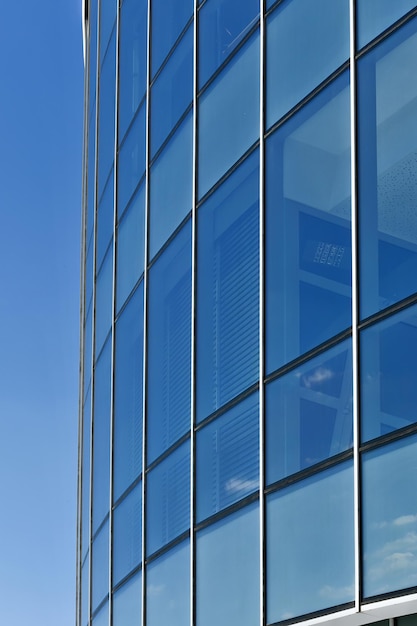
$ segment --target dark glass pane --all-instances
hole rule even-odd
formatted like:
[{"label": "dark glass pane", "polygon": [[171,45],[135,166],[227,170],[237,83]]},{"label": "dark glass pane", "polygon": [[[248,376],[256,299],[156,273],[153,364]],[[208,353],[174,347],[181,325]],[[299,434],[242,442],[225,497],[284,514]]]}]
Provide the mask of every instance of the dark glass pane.
[{"label": "dark glass pane", "polygon": [[117,0],[100,0],[100,61],[102,61],[106,51],[110,35],[116,20],[116,14]]},{"label": "dark glass pane", "polygon": [[362,495],[363,591],[365,597],[383,594],[411,587],[417,586],[417,561],[415,557],[417,540],[417,493],[416,489],[417,479],[417,436],[410,437],[376,449],[363,455],[362,478]]},{"label": "dark glass pane", "polygon": [[189,529],[190,521],[190,444],[188,440],[178,448],[148,474],[147,487],[147,517],[146,554],[150,555]]},{"label": "dark glass pane", "polygon": [[220,521],[197,534],[196,557],[196,626],[228,626],[236,624],[240,626],[252,626],[259,623],[259,510],[257,504],[253,504]]},{"label": "dark glass pane", "polygon": [[226,182],[215,192],[199,210],[198,218],[197,265],[198,269],[197,284],[197,419],[200,421],[254,383],[258,379],[259,277],[258,153],[256,152],[240,166]]},{"label": "dark glass pane", "polygon": [[152,0],[152,18],[151,22],[152,26],[151,54],[152,68],[152,78],[171,48],[174,44],[187,22],[193,16],[193,0]]},{"label": "dark glass pane", "polygon": [[[395,619],[396,626],[416,626],[417,622],[417,614],[411,614],[413,615],[409,615],[397,618]],[[388,624],[385,625],[388,626]]]},{"label": "dark glass pane", "polygon": [[349,0],[294,0],[280,4],[267,20],[267,48],[266,52],[267,74],[267,126],[269,127],[286,113],[349,58]]},{"label": "dark glass pane", "polygon": [[259,416],[258,393],[251,396],[197,432],[196,453],[197,470],[196,483],[197,505],[197,523],[238,501],[257,490],[259,486]]},{"label": "dark glass pane", "polygon": [[116,75],[116,43],[114,31],[101,69],[99,84],[99,110],[98,143],[98,195],[100,197],[110,172],[114,157],[115,131],[115,97]]},{"label": "dark glass pane", "polygon": [[112,319],[112,304],[113,282],[113,251],[111,246],[106,255],[96,280],[96,294],[95,339],[95,357],[97,358],[104,342],[110,330]]},{"label": "dark glass pane", "polygon": [[190,220],[149,271],[148,356],[147,451],[148,465],[190,429],[191,419],[190,411],[191,393],[191,225]]},{"label": "dark glass pane", "polygon": [[109,523],[108,519],[94,540],[92,547],[92,613],[94,611],[109,592]]},{"label": "dark glass pane", "polygon": [[117,205],[118,217],[122,214],[125,208],[145,171],[146,151],[146,139],[145,141],[146,129],[145,117],[146,109],[146,103],[143,103],[139,111],[119,152],[118,171],[118,207]]},{"label": "dark glass pane", "polygon": [[391,0],[357,0],[356,7],[357,24],[358,48],[362,47],[404,15],[410,10],[416,7],[416,0],[395,0],[395,3]]},{"label": "dark glass pane", "polygon": [[404,298],[417,291],[417,221],[416,217],[417,195],[417,35],[417,21],[414,20],[368,54],[358,63],[359,127],[359,206],[360,314],[364,318]]},{"label": "dark glass pane", "polygon": [[129,485],[140,475],[142,468],[143,394],[143,284],[141,284],[120,316],[116,324],[115,358],[114,423],[113,478],[114,500],[118,498]]},{"label": "dark glass pane", "polygon": [[271,372],[349,327],[351,323],[351,242],[350,219],[350,112],[348,74],[344,74],[321,93],[268,139],[266,147],[266,347],[266,370]]},{"label": "dark glass pane", "polygon": [[295,369],[268,385],[266,393],[266,482],[270,484],[346,450],[352,446],[353,429],[352,412],[352,366],[351,341],[348,340]]},{"label": "dark glass pane", "polygon": [[214,72],[228,57],[247,34],[251,27],[255,24],[259,14],[259,4],[258,0],[210,0],[204,4],[199,13],[199,86],[203,86]]},{"label": "dark glass pane", "polygon": [[232,59],[222,72],[199,99],[198,174],[198,195],[200,199],[219,179],[250,147],[259,138],[259,36],[257,32]]},{"label": "dark glass pane", "polygon": [[99,269],[113,234],[114,214],[114,184],[113,167],[111,173],[98,206],[97,221],[96,262]]},{"label": "dark glass pane", "polygon": [[273,623],[354,601],[354,531],[353,470],[352,463],[348,462],[332,468],[273,494],[267,498],[267,623]]},{"label": "dark glass pane", "polygon": [[142,484],[140,481],[135,487],[123,500],[114,511],[113,518],[113,577],[112,584],[115,585],[140,564],[141,560],[142,530]]},{"label": "dark glass pane", "polygon": [[119,588],[113,597],[113,619],[112,626],[141,626],[142,589],[142,573],[140,572]]},{"label": "dark glass pane", "polygon": [[91,394],[89,390],[85,401],[83,415],[83,432],[82,447],[82,476],[81,499],[81,555],[84,559],[89,547],[90,533],[90,446],[91,442],[90,438],[91,426]]}]

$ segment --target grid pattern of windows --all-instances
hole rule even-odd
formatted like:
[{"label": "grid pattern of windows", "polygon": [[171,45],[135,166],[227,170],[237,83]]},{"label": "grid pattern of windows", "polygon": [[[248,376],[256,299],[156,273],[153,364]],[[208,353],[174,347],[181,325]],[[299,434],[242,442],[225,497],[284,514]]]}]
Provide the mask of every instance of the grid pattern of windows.
[{"label": "grid pattern of windows", "polygon": [[[417,611],[417,1],[409,0],[85,0],[86,65],[83,218],[82,344],[77,626],[269,626],[331,617],[354,626],[384,617],[383,606],[390,606],[389,618]],[[397,619],[397,626],[413,626],[417,619],[412,615]]]}]

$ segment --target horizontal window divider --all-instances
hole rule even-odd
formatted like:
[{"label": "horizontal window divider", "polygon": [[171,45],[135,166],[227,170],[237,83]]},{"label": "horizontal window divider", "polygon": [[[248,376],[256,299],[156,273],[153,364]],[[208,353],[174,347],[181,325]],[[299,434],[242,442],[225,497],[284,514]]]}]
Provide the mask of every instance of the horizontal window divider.
[{"label": "horizontal window divider", "polygon": [[381,436],[366,442],[360,445],[359,449],[360,453],[362,453],[379,448],[391,443],[408,437],[417,433],[417,423],[414,423]]},{"label": "horizontal window divider", "polygon": [[142,563],[138,565],[113,586],[112,591],[113,594],[117,592],[120,588],[142,570]]},{"label": "horizontal window divider", "polygon": [[272,6],[270,8],[265,11],[265,19],[272,13],[274,12],[277,7],[285,2],[287,0],[276,0]]},{"label": "horizontal window divider", "polygon": [[88,544],[85,553],[82,557],[81,564],[81,568],[83,568],[86,562],[89,555],[89,547]]},{"label": "horizontal window divider", "polygon": [[411,21],[417,14],[417,6],[410,10],[393,24],[388,27],[381,33],[368,43],[356,53],[355,58],[358,60],[368,53],[372,49],[379,45],[380,43],[391,35],[409,21]]},{"label": "horizontal window divider", "polygon": [[102,529],[109,518],[109,512],[107,512],[105,516],[95,531],[92,536],[92,542],[94,542],[94,541]]},{"label": "horizontal window divider", "polygon": [[377,323],[378,322],[390,317],[395,314],[408,308],[417,303],[417,292],[412,295],[398,302],[393,304],[386,308],[370,316],[359,322],[358,326],[359,330],[363,330]]},{"label": "horizontal window divider", "polygon": [[142,273],[129,294],[117,313],[115,319],[115,324],[127,306],[130,301],[133,297],[138,288],[143,281],[144,277],[144,273],[142,271]]},{"label": "horizontal window divider", "polygon": [[148,272],[156,262],[181,230],[187,222],[191,217],[191,210],[183,219],[173,232],[161,247],[148,264]]},{"label": "horizontal window divider", "polygon": [[202,530],[212,525],[221,520],[226,518],[230,515],[244,508],[252,503],[259,501],[259,489],[244,498],[221,510],[200,522],[196,523],[195,528],[195,532]]},{"label": "horizontal window divider", "polygon": [[146,470],[146,474],[151,471],[160,464],[185,442],[190,439],[191,435],[190,431],[185,434],[153,461],[149,464]]},{"label": "horizontal window divider", "polygon": [[[112,331],[112,327],[110,326],[108,331],[106,334],[101,347],[97,355],[96,350],[94,350],[94,360],[93,373],[95,373],[95,369],[100,358],[105,348],[108,341],[111,336]],[[95,339],[94,342],[95,344]]]},{"label": "horizontal window divider", "polygon": [[111,234],[111,237],[104,253],[100,264],[96,272],[96,276],[98,276],[106,259],[107,254],[109,251],[113,243],[113,238]]},{"label": "horizontal window divider", "polygon": [[92,617],[94,620],[94,618],[100,611],[105,605],[108,602],[109,598],[109,593],[107,592],[104,598],[100,602],[98,606],[92,612]]},{"label": "horizontal window divider", "polygon": [[188,29],[193,23],[193,13],[178,37],[169,51],[167,55],[158,69],[151,80],[150,85],[150,90],[152,87],[175,52],[180,43],[184,37]]},{"label": "horizontal window divider", "polygon": [[[120,151],[123,146],[128,135],[142,107],[146,101],[146,91],[140,101],[125,132],[118,145],[117,149],[117,153],[119,156]],[[118,140],[120,139],[119,134],[119,124],[117,119]]]},{"label": "horizontal window divider", "polygon": [[[118,215],[117,223],[117,227],[119,227],[120,223],[125,215],[127,211],[133,202],[135,196],[141,186],[144,182],[146,177],[146,170],[141,176],[130,197],[128,201],[123,209],[121,214],[120,217]],[[117,203],[118,205],[118,200]]]},{"label": "horizontal window divider", "polygon": [[365,605],[373,603],[405,596],[415,594],[417,591],[417,586],[411,587],[375,596],[366,597],[361,599],[361,604]]},{"label": "horizontal window divider", "polygon": [[193,108],[193,103],[191,100],[190,102],[176,123],[162,143],[158,149],[152,157],[150,161],[150,170],[155,163],[163,151],[180,126],[186,118]]},{"label": "horizontal window divider", "polygon": [[[114,175],[113,168],[114,170],[114,162],[113,159],[108,173],[105,179],[105,181],[103,185],[101,193],[97,202],[97,208],[96,210],[98,214],[98,209],[105,193],[110,180]],[[97,179],[99,178],[99,174],[97,174]]]},{"label": "horizontal window divider", "polygon": [[259,390],[259,382],[257,381],[243,392],[228,402],[205,418],[202,421],[195,425],[194,431],[197,432],[210,423],[236,406],[245,399],[254,393]]},{"label": "horizontal window divider", "polygon": [[156,560],[162,555],[168,553],[172,549],[190,537],[190,529],[188,529],[156,551],[154,552],[146,558],[145,563],[147,566]]},{"label": "horizontal window divider", "polygon": [[[100,64],[100,68],[102,68],[108,53],[109,48],[111,39],[115,30],[116,24],[116,19],[115,19],[113,24],[109,35],[107,41],[105,48],[105,49],[102,60]],[[100,27],[96,30],[98,30],[98,35],[100,35]],[[100,37],[100,50],[101,48],[101,35]]]},{"label": "horizontal window divider", "polygon": [[141,481],[142,479],[142,473],[140,473],[140,474],[125,490],[117,499],[113,504],[112,507],[112,511],[114,511],[121,503],[134,489]]},{"label": "horizontal window divider", "polygon": [[354,601],[338,605],[318,611],[310,613],[305,614],[285,620],[268,624],[268,626],[288,626],[292,624],[299,623],[312,619],[317,618],[330,614],[335,613],[335,619],[337,619],[337,612],[354,608],[355,604]]}]

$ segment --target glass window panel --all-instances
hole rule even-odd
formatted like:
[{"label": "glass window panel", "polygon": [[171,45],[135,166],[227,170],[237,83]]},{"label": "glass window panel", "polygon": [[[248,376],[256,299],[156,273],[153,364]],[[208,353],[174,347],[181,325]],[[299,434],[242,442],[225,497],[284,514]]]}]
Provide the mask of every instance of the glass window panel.
[{"label": "glass window panel", "polygon": [[354,601],[354,532],[353,467],[350,461],[303,480],[269,496],[267,500],[267,623],[273,623]]},{"label": "glass window panel", "polygon": [[193,0],[152,0],[152,20],[151,47],[152,77],[153,77],[171,48],[174,44],[187,22],[193,16]]},{"label": "glass window panel", "polygon": [[114,215],[114,183],[113,168],[112,168],[110,177],[107,183],[98,206],[97,221],[97,240],[96,244],[97,250],[97,267],[100,267],[102,261],[111,239],[113,231]]},{"label": "glass window panel", "polygon": [[248,149],[258,139],[259,133],[259,36],[257,32],[234,57],[222,72],[200,98],[199,111],[198,160],[199,165],[198,180],[198,193],[200,199],[218,180]]},{"label": "glass window panel", "polygon": [[89,5],[89,78],[90,76],[89,85],[89,112],[95,111],[96,78],[97,70],[97,8],[98,0],[90,0]]},{"label": "glass window panel", "polygon": [[344,451],[352,446],[353,429],[352,406],[352,365],[351,340],[349,339],[269,384],[266,393],[266,466],[267,484],[270,484]]},{"label": "glass window panel", "polygon": [[271,126],[348,59],[349,55],[349,0],[294,0],[280,4],[267,20],[267,103],[267,127]]},{"label": "glass window panel", "polygon": [[95,106],[90,118],[88,128],[88,132],[87,181],[87,208],[86,241],[91,242],[93,238],[92,235],[94,224],[95,200],[95,190],[96,184],[95,180],[96,168],[96,133],[95,110]]},{"label": "glass window panel", "polygon": [[94,611],[107,595],[109,590],[109,522],[107,520],[97,535],[93,542],[92,549],[92,611]]},{"label": "glass window panel", "polygon": [[95,615],[92,621],[92,626],[108,626],[109,622],[109,605],[108,600],[105,605],[101,607],[99,612]]},{"label": "glass window panel", "polygon": [[175,125],[187,107],[192,102],[193,94],[193,29],[191,25],[173,53],[152,87],[151,94],[151,158],[153,156],[169,133]]},{"label": "glass window panel", "polygon": [[100,0],[100,61],[102,61],[106,51],[110,35],[116,19],[116,12],[117,0]]},{"label": "glass window panel", "polygon": [[356,12],[357,24],[358,46],[361,48],[383,31],[404,15],[410,10],[416,7],[416,0],[397,0],[393,3],[392,0],[357,0]]},{"label": "glass window panel", "polygon": [[138,288],[117,321],[115,339],[114,424],[113,459],[113,480],[114,500],[117,500],[124,491],[140,474],[142,470],[143,390],[143,282]]},{"label": "glass window panel", "polygon": [[344,74],[313,100],[268,139],[266,147],[266,351],[266,370],[271,372],[349,327],[351,323],[350,141],[350,110],[348,74]]},{"label": "glass window panel", "polygon": [[89,612],[89,559],[87,558],[84,562],[81,569],[81,626],[88,626]]},{"label": "glass window panel", "polygon": [[147,555],[151,554],[188,530],[190,523],[190,442],[186,441],[148,474],[147,487],[147,533],[146,537],[147,545]]},{"label": "glass window panel", "polygon": [[144,271],[145,209],[145,185],[142,184],[119,223],[118,229],[117,252],[117,309],[119,310]]},{"label": "glass window panel", "polygon": [[363,331],[361,335],[361,348],[360,352],[361,362],[361,422],[362,440],[366,441],[417,422],[417,307],[412,307],[377,324]]},{"label": "glass window panel", "polygon": [[131,121],[146,91],[147,63],[147,0],[124,0],[120,10],[120,40],[119,63],[119,100],[118,104],[119,124],[119,140],[122,140]]},{"label": "glass window panel", "polygon": [[113,251],[111,246],[103,262],[102,266],[96,280],[96,297],[95,308],[96,312],[95,319],[95,355],[98,356],[110,329],[112,318],[112,303],[113,281]]},{"label": "glass window panel", "polygon": [[93,283],[93,263],[94,239],[95,238],[91,237],[88,247],[86,258],[85,273],[85,296],[86,310],[88,310],[92,299]]},{"label": "glass window panel", "polygon": [[197,534],[196,557],[196,626],[229,626],[234,623],[243,626],[252,626],[259,623],[259,510],[257,504],[253,504],[220,521]]},{"label": "glass window panel", "polygon": [[417,291],[417,221],[416,217],[417,195],[417,36],[417,22],[415,19],[362,59],[358,65],[359,122],[359,208],[360,308],[361,317],[366,317],[404,298]]},{"label": "glass window panel", "polygon": [[197,474],[196,480],[197,484],[196,494],[197,500],[197,523],[238,501],[259,488],[259,411],[258,396],[257,392],[197,432],[196,448]]},{"label": "glass window panel", "polygon": [[91,376],[92,350],[92,307],[90,307],[87,316],[85,323],[84,332],[84,394],[87,394],[90,388]]},{"label": "glass window panel", "polygon": [[119,589],[113,596],[113,619],[112,626],[141,626],[142,586],[142,573],[139,572]]},{"label": "glass window panel", "polygon": [[90,446],[91,416],[91,391],[89,390],[85,401],[83,415],[83,425],[82,456],[82,510],[81,533],[81,553],[83,559],[89,548],[90,532]]},{"label": "glass window panel", "polygon": [[258,191],[259,183],[258,152],[250,156],[199,210],[198,222],[197,269],[197,419],[200,421],[254,383],[258,379],[259,325],[259,234]]},{"label": "glass window panel", "polygon": [[169,624],[169,626],[181,626],[189,624],[190,610],[190,558],[189,541],[187,540],[150,564],[147,569],[147,615],[146,626],[159,626],[163,624]]},{"label": "glass window panel", "polygon": [[144,102],[139,111],[119,152],[118,169],[118,205],[117,209],[119,217],[121,215],[132,195],[145,171],[146,143],[145,139],[146,129],[145,117],[146,103]]},{"label": "glass window panel", "polygon": [[[413,615],[409,615],[397,618],[395,619],[396,626],[415,626],[417,622],[417,614],[411,614]],[[387,624],[383,626],[389,626],[387,622]],[[385,621],[388,622],[388,620]]]},{"label": "glass window panel", "polygon": [[190,409],[191,395],[191,222],[189,221],[151,268],[149,274],[148,356],[147,443],[148,465],[190,429],[191,419]]},{"label": "glass window panel", "polygon": [[256,22],[259,15],[259,4],[258,0],[220,0],[211,0],[203,5],[199,13],[199,86],[203,86],[213,73],[229,56],[247,34],[250,29]]},{"label": "glass window panel", "polygon": [[410,437],[376,449],[363,455],[362,478],[362,499],[363,591],[365,598],[417,586],[417,561],[415,556],[417,549],[417,493],[416,489],[417,477],[417,436]]},{"label": "glass window panel", "polygon": [[94,388],[93,433],[93,534],[109,510],[110,459],[110,423],[111,401],[111,342],[109,337],[95,367]]},{"label": "glass window panel", "polygon": [[100,74],[99,89],[99,118],[98,151],[98,191],[100,197],[108,177],[114,158],[115,126],[115,101],[116,57],[116,44],[115,33],[114,31],[102,67]]},{"label": "glass window panel", "polygon": [[123,500],[114,511],[113,518],[113,586],[115,585],[140,564],[141,560],[142,514],[142,484],[140,481],[135,487]]},{"label": "glass window panel", "polygon": [[192,202],[192,174],[193,170],[192,161],[192,113],[190,113],[182,123],[152,166],[150,180],[150,258],[152,258],[176,228],[190,211]]}]

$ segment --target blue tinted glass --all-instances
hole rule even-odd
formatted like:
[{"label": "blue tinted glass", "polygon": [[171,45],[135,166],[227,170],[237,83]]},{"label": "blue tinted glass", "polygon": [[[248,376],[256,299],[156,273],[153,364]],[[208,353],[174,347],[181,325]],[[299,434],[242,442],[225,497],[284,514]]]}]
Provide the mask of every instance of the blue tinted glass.
[{"label": "blue tinted glass", "polygon": [[234,623],[243,626],[252,626],[259,623],[259,512],[257,504],[253,504],[198,533],[196,549],[196,626],[229,626]]},{"label": "blue tinted glass", "polygon": [[361,368],[361,424],[362,440],[365,441],[388,433],[417,422],[417,307],[413,307],[361,332]]},{"label": "blue tinted glass", "polygon": [[81,571],[81,602],[80,600],[81,608],[81,626],[88,626],[88,614],[89,592],[89,559],[87,558],[83,564]]},{"label": "blue tinted glass", "polygon": [[99,99],[98,154],[98,191],[100,197],[104,187],[105,183],[109,175],[114,158],[115,124],[115,103],[116,55],[115,34],[114,31],[101,69],[99,85]]},{"label": "blue tinted glass", "polygon": [[90,307],[87,316],[85,323],[84,332],[84,395],[89,391],[91,379],[92,348],[92,307]]},{"label": "blue tinted glass", "polygon": [[351,462],[347,462],[292,485],[268,497],[267,504],[267,623],[273,623],[350,602],[354,601],[354,533],[353,468]]},{"label": "blue tinted glass", "polygon": [[92,297],[93,285],[93,255],[94,249],[93,238],[92,236],[88,249],[86,257],[85,278],[85,294],[86,310],[90,307]]},{"label": "blue tinted glass", "polygon": [[204,94],[200,98],[199,113],[198,160],[199,165],[198,182],[198,194],[200,199],[218,180],[247,150],[259,137],[259,36],[257,32],[234,57]]},{"label": "blue tinted glass", "polygon": [[350,326],[351,322],[351,251],[350,210],[350,112],[348,74],[344,74],[269,138],[266,147],[266,339],[266,368],[269,373]]},{"label": "blue tinted glass", "polygon": [[259,276],[258,156],[257,151],[217,190],[199,210],[198,218],[197,263],[198,272],[197,279],[197,420],[201,420],[254,383],[258,378]]},{"label": "blue tinted glass", "polygon": [[145,185],[142,184],[119,223],[118,228],[117,253],[117,284],[116,289],[117,311],[123,304],[143,272],[144,266],[144,243],[145,236],[144,232],[145,222]]},{"label": "blue tinted glass", "polygon": [[193,16],[193,0],[152,0],[152,17],[151,24],[152,26],[151,41],[152,78],[188,21]]},{"label": "blue tinted glass", "polygon": [[142,582],[142,573],[139,572],[119,589],[113,596],[113,619],[112,626],[140,626],[141,622],[142,590],[141,592]]},{"label": "blue tinted glass", "polygon": [[107,520],[94,540],[92,547],[92,610],[93,612],[109,592],[109,522]]},{"label": "blue tinted glass", "polygon": [[88,128],[88,134],[87,179],[87,208],[86,241],[89,242],[92,240],[92,235],[94,224],[95,198],[95,181],[96,165],[95,161],[96,157],[96,135],[95,112],[95,108],[90,118]]},{"label": "blue tinted glass", "polygon": [[193,94],[193,29],[191,25],[165,66],[152,87],[151,94],[151,157],[153,156],[192,100]]},{"label": "blue tinted glass", "polygon": [[190,521],[190,444],[188,440],[178,448],[148,474],[147,487],[147,519],[146,552],[148,556],[189,529]]},{"label": "blue tinted glass", "polygon": [[93,534],[109,510],[110,459],[110,422],[111,400],[111,342],[109,338],[95,367],[94,388],[93,431]]},{"label": "blue tinted glass", "polygon": [[142,470],[142,437],[143,423],[142,419],[143,405],[142,393],[143,387],[143,284],[141,284],[120,316],[116,324],[115,339],[115,360],[114,405],[113,478],[114,500],[118,498],[129,485],[138,477]]},{"label": "blue tinted glass", "polygon": [[417,291],[417,222],[416,218],[417,192],[417,83],[417,21],[414,20],[363,58],[358,65],[359,125],[359,237],[360,285],[360,317],[366,317],[404,298]]},{"label": "blue tinted glass", "polygon": [[112,302],[113,280],[113,251],[111,246],[103,262],[102,266],[96,280],[96,307],[95,330],[95,352],[96,358],[99,354],[102,346],[111,326],[112,316]]},{"label": "blue tinted glass", "polygon": [[357,22],[358,47],[361,48],[372,39],[387,28],[410,10],[416,7],[416,0],[395,0],[395,3],[391,0],[357,0],[356,12]]},{"label": "blue tinted glass", "polygon": [[91,113],[95,108],[96,79],[97,71],[97,6],[98,0],[90,0],[89,5],[89,83],[89,113]]},{"label": "blue tinted glass", "polygon": [[107,183],[98,206],[97,223],[96,258],[97,267],[100,267],[102,261],[111,239],[113,231],[114,213],[114,183],[113,168],[110,177]]},{"label": "blue tinted glass", "polygon": [[255,24],[259,14],[259,4],[258,0],[218,0],[210,0],[204,4],[199,13],[199,86],[203,86],[213,73],[228,57],[239,44],[251,28]]},{"label": "blue tinted glass", "polygon": [[140,481],[135,487],[117,507],[114,511],[113,518],[113,585],[115,585],[127,575],[131,571],[140,564],[141,560],[142,514],[142,484]]},{"label": "blue tinted glass", "polygon": [[119,100],[118,104],[119,124],[119,140],[123,139],[128,126],[142,99],[146,90],[147,62],[147,0],[124,0],[120,12],[120,41],[119,64]]},{"label": "blue tinted glass", "polygon": [[183,122],[152,166],[150,181],[150,258],[152,258],[191,209],[192,199],[192,174],[193,170],[192,161],[192,112]]},{"label": "blue tinted glass", "polygon": [[191,224],[190,220],[149,271],[148,382],[147,459],[149,464],[190,429],[191,419],[190,412],[191,390]]},{"label": "blue tinted glass", "polygon": [[190,608],[190,558],[189,541],[187,540],[149,565],[147,569],[147,600],[146,604],[147,610],[147,626],[160,626],[164,624],[171,626],[181,626],[189,624]]},{"label": "blue tinted glass", "polygon": [[91,420],[91,393],[89,391],[86,397],[83,414],[82,465],[82,486],[81,490],[82,506],[81,517],[82,515],[81,526],[81,556],[83,558],[88,550],[89,545],[90,521],[90,442]]},{"label": "blue tinted glass", "polygon": [[348,449],[352,446],[352,366],[351,341],[348,340],[269,384],[266,393],[266,464],[267,484],[272,483],[306,468]]},{"label": "blue tinted glass", "polygon": [[120,217],[145,171],[146,143],[145,138],[146,130],[145,117],[146,107],[144,102],[139,111],[119,152],[118,169],[118,205],[117,210]]},{"label": "blue tinted glass", "polygon": [[196,453],[197,469],[196,479],[197,483],[197,523],[245,497],[259,488],[259,416],[258,393],[251,396],[209,424],[197,433]]},{"label": "blue tinted glass", "polygon": [[116,19],[116,12],[117,0],[100,0],[100,61],[102,61],[106,51],[110,35]]},{"label": "blue tinted glass", "polygon": [[401,440],[363,455],[362,480],[362,510],[363,514],[362,537],[364,555],[363,562],[363,592],[365,597],[377,595],[416,586],[417,582],[417,562],[415,557],[417,538],[417,493],[416,489],[417,477],[417,436]]},{"label": "blue tinted glass", "polygon": [[109,602],[107,601],[105,605],[101,607],[99,612],[95,615],[92,621],[92,626],[108,626],[109,622]]},{"label": "blue tinted glass", "polygon": [[281,3],[267,20],[267,127],[271,126],[348,59],[349,55],[349,0],[293,0]]}]

